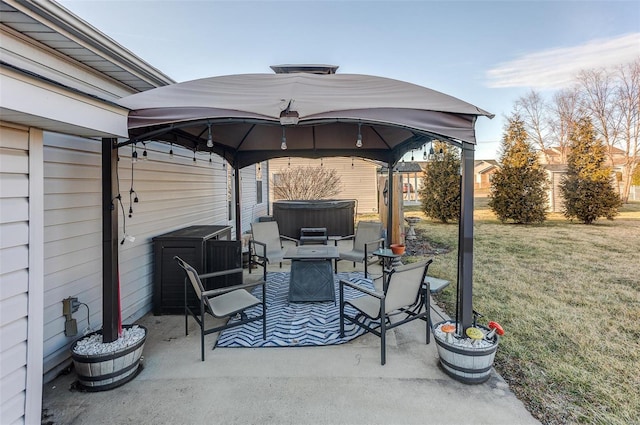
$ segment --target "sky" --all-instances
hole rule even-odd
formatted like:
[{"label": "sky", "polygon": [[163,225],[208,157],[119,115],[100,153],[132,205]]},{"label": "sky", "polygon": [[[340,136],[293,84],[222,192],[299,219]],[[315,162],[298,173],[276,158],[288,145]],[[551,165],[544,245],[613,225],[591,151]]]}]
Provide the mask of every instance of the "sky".
[{"label": "sky", "polygon": [[222,75],[253,73],[272,73],[271,64],[326,64],[339,66],[337,73],[373,75],[405,81],[449,94],[495,114],[495,118],[479,117],[476,126],[476,159],[497,159],[505,121],[517,99],[534,90],[548,97],[561,88],[571,86],[579,70],[611,67],[640,58],[640,2],[623,0],[595,1],[479,1],[373,1],[357,0],[237,1],[63,0],[60,4],[177,82]]}]

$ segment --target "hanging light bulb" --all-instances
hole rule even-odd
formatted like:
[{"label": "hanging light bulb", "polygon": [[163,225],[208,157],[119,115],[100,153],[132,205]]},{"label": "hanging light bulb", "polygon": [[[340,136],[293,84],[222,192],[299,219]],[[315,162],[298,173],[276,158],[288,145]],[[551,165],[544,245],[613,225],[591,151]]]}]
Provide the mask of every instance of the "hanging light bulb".
[{"label": "hanging light bulb", "polygon": [[425,148],[425,149],[423,153],[423,160],[425,160],[426,161],[428,157],[426,149],[426,145]]},{"label": "hanging light bulb", "polygon": [[414,159],[414,152],[412,149],[411,154],[411,160],[413,163]]},{"label": "hanging light bulb", "polygon": [[357,137],[356,146],[357,148],[361,148],[363,144],[362,140],[361,127],[361,123],[358,123],[358,133]]},{"label": "hanging light bulb", "polygon": [[208,123],[208,130],[207,147],[211,148],[212,146],[213,148],[213,141],[212,134],[211,125],[212,124]]},{"label": "hanging light bulb", "polygon": [[131,159],[132,163],[136,163],[138,159],[137,149],[136,151],[135,146],[136,145],[132,145],[132,152]]},{"label": "hanging light bulb", "polygon": [[169,157],[172,161],[174,158],[174,152],[172,148],[172,142],[170,146]]},{"label": "hanging light bulb", "polygon": [[428,158],[429,160],[433,160],[435,155],[433,145],[431,145],[429,151],[429,156]]},{"label": "hanging light bulb", "polygon": [[212,158],[212,154],[210,151],[209,165],[212,166],[213,164]]},{"label": "hanging light bulb", "polygon": [[281,148],[282,150],[286,150],[287,148],[286,137],[285,132],[285,128],[286,127],[282,126],[282,131]]},{"label": "hanging light bulb", "polygon": [[195,164],[196,160],[196,152],[194,149],[193,156],[193,161]]},{"label": "hanging light bulb", "polygon": [[146,149],[146,145],[147,144],[143,143],[144,149],[142,155],[142,160],[144,161],[148,160],[148,153]]},{"label": "hanging light bulb", "polygon": [[352,156],[351,158],[351,166],[353,169],[354,165],[354,160]]}]

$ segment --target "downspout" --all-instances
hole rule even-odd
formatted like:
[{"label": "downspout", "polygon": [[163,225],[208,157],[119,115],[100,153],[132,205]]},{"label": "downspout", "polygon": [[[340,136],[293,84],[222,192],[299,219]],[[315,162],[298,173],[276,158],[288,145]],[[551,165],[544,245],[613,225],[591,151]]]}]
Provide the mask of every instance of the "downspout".
[{"label": "downspout", "polygon": [[462,327],[461,331],[464,332],[468,327],[472,326],[473,320],[472,288],[473,284],[473,226],[474,192],[473,172],[474,160],[474,145],[463,141],[462,145],[461,206],[459,229],[458,254],[458,283],[459,293],[457,309],[459,323]]},{"label": "downspout", "polygon": [[119,336],[120,305],[119,290],[118,265],[119,260],[118,253],[118,210],[116,206],[116,197],[119,190],[116,179],[118,152],[116,147],[118,139],[112,138],[102,138],[102,237],[103,241],[102,270],[103,304],[102,308],[103,318],[103,325],[102,334],[104,343],[109,343],[117,340]]}]

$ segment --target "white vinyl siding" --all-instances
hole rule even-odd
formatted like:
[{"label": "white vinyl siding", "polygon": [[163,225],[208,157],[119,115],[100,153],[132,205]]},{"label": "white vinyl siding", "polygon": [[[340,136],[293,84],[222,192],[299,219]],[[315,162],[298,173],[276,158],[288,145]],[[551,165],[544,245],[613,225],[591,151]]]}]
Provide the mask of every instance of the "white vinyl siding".
[{"label": "white vinyl siding", "polygon": [[268,184],[264,177],[266,174],[266,162],[262,162],[261,165],[263,179],[262,190],[263,190],[262,197],[263,202],[260,204],[256,204],[257,194],[256,176],[257,172],[256,165],[251,165],[241,169],[241,197],[242,219],[242,233],[246,232],[250,230],[250,223],[257,222],[260,217],[267,215],[268,202],[267,204]]},{"label": "white vinyl siding", "polygon": [[[77,337],[65,337],[64,332],[64,318],[62,314],[62,300],[70,296],[78,297],[79,301],[89,306],[91,329],[101,329],[102,313],[102,270],[101,141],[46,132],[44,153],[45,193],[44,233],[45,245],[44,368],[49,380],[69,358],[69,346]],[[125,215],[118,202],[113,203],[119,212],[119,240],[124,239],[124,225],[127,234],[136,237],[134,242],[127,241],[120,245],[120,269],[122,323],[132,323],[151,309],[153,269],[152,238],[172,230],[196,224],[226,224],[226,171],[219,157],[213,156],[211,164],[208,156],[197,154],[197,162],[193,162],[193,153],[174,146],[174,159],[169,158],[169,146],[157,143],[147,143],[148,160],[135,162],[133,172],[133,187],[140,202],[130,204],[131,174],[131,146],[119,148],[120,160],[118,164],[119,186]],[[73,317],[78,321],[79,334],[87,328],[87,309],[82,305]],[[140,159],[144,148],[139,143],[136,149]],[[130,205],[133,209],[132,217],[128,217]]]},{"label": "white vinyl siding", "polygon": [[[0,424],[19,424],[27,421],[29,407],[33,403],[33,409],[40,409],[41,386],[40,381],[42,344],[40,336],[42,331],[40,311],[33,314],[32,309],[38,309],[42,295],[37,291],[41,278],[41,267],[31,263],[30,243],[34,245],[32,251],[39,252],[38,237],[33,238],[33,233],[39,233],[38,219],[30,209],[30,201],[37,207],[42,203],[38,199],[41,177],[37,171],[30,182],[30,170],[41,157],[40,132],[34,131],[31,138],[28,128],[0,124],[0,361],[2,365],[0,369]],[[33,158],[30,158],[30,138],[34,139]],[[34,323],[28,327],[28,319],[32,319]],[[29,388],[34,392],[28,397]]]},{"label": "white vinyl siding", "polygon": [[332,157],[330,158],[318,159],[296,158],[281,158],[269,160],[270,202],[275,201],[271,187],[273,175],[289,167],[316,167],[320,165],[337,170],[341,180],[341,188],[340,192],[334,199],[353,199],[357,200],[357,209],[356,214],[374,213],[378,212],[376,163],[358,158],[338,157]]}]

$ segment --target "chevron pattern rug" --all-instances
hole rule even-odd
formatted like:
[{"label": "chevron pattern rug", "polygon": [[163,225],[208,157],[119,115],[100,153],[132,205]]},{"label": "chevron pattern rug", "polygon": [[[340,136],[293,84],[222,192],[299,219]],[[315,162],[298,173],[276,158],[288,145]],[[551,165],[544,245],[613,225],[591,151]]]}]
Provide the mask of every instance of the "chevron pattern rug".
[{"label": "chevron pattern rug", "polygon": [[[354,281],[373,291],[374,287],[370,280],[364,278],[361,272],[341,273],[334,275],[334,286],[336,293],[336,303],[330,302],[288,303],[289,279],[289,273],[283,272],[269,272],[267,278],[266,294],[267,298],[267,337],[264,341],[262,337],[262,321],[256,321],[235,328],[224,330],[220,335],[217,342],[217,347],[283,347],[332,345],[345,343],[363,334],[363,329],[350,323],[345,323],[345,338],[340,338],[339,329],[339,279]],[[345,286],[345,299],[352,299],[363,294]],[[257,287],[254,296],[261,298],[261,289]],[[350,315],[354,315],[354,310],[347,306],[346,310]],[[261,306],[254,307],[259,314]],[[251,313],[251,309],[246,312]]]}]

